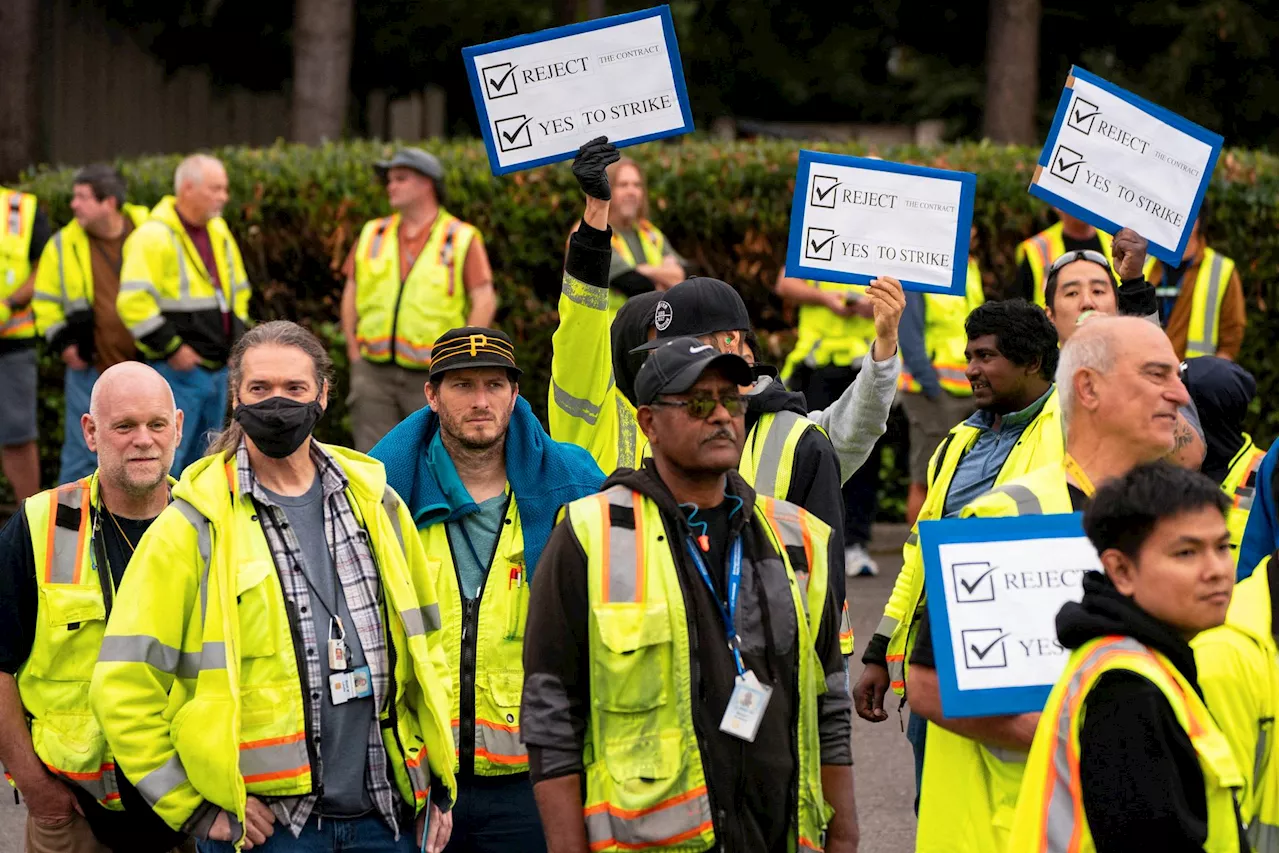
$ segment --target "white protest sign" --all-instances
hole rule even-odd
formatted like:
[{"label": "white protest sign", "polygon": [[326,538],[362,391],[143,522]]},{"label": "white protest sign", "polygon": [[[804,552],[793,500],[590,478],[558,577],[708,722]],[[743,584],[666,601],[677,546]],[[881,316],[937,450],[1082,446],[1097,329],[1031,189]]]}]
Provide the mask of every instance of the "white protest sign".
[{"label": "white protest sign", "polygon": [[583,143],[604,135],[618,147],[690,132],[694,127],[669,7],[662,7],[543,31],[463,49],[463,54],[493,173],[502,174],[571,158]]},{"label": "white protest sign", "polygon": [[881,275],[900,279],[905,289],[965,295],[968,251],[976,177],[972,174],[820,152],[800,151],[796,178],[786,268],[788,276],[831,282],[866,285]]},{"label": "white protest sign", "polygon": [[920,524],[920,537],[925,560],[929,610],[940,689],[945,714],[956,717],[1038,711],[1065,666],[1069,653],[1057,641],[1055,619],[1064,603],[1081,600],[1084,573],[1102,568],[1094,548],[1080,530],[1079,515],[994,519],[954,519]]},{"label": "white protest sign", "polygon": [[1029,188],[1030,193],[1111,234],[1128,226],[1149,240],[1149,252],[1167,262],[1179,264],[1223,142],[1224,138],[1075,66],[1067,80],[1054,121]]}]

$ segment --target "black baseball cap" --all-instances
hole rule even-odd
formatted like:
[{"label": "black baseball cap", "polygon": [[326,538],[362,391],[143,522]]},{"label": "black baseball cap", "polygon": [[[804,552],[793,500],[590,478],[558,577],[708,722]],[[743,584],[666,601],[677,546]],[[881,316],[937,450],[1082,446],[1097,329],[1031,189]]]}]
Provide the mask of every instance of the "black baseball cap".
[{"label": "black baseball cap", "polygon": [[374,164],[374,169],[380,180],[385,181],[390,168],[401,167],[410,168],[431,179],[438,183],[444,179],[444,168],[437,157],[420,148],[409,147],[398,150],[390,160],[380,161]]},{"label": "black baseball cap", "polygon": [[461,327],[450,330],[439,337],[432,347],[429,376],[433,380],[450,370],[484,367],[505,368],[515,380],[523,373],[514,361],[514,346],[509,336],[499,330],[482,327]]},{"label": "black baseball cap", "polygon": [[722,370],[728,379],[738,385],[751,385],[755,376],[746,360],[735,354],[723,353],[693,337],[679,337],[656,342],[656,347],[639,371],[636,380],[636,398],[640,405],[651,404],[659,395],[683,393],[695,385],[705,371],[713,367]]},{"label": "black baseball cap", "polygon": [[655,307],[654,324],[658,338],[631,350],[637,352],[651,350],[659,346],[668,339],[687,336],[696,337],[723,331],[750,330],[752,326],[745,304],[735,289],[725,282],[707,277],[694,277],[681,282],[670,289]]}]

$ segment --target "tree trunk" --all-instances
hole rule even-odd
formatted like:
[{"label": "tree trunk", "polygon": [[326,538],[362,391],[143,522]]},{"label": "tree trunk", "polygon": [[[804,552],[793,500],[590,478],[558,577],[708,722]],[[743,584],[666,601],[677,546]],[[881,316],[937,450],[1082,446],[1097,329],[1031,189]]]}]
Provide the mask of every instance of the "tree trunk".
[{"label": "tree trunk", "polygon": [[3,0],[0,4],[0,56],[4,57],[0,77],[0,181],[11,181],[38,159],[38,142],[40,135],[40,122],[37,83],[37,64],[39,45],[39,0]]},{"label": "tree trunk", "polygon": [[346,118],[355,26],[355,0],[296,0],[293,38],[294,62],[292,108],[292,136],[295,141],[316,145],[326,139],[337,140],[342,136]]},{"label": "tree trunk", "polygon": [[1041,0],[990,0],[989,9],[990,14],[987,59],[987,81],[984,123],[984,135],[995,142],[1029,144],[1036,143],[1035,112],[1038,90],[1039,37],[1041,20]]}]

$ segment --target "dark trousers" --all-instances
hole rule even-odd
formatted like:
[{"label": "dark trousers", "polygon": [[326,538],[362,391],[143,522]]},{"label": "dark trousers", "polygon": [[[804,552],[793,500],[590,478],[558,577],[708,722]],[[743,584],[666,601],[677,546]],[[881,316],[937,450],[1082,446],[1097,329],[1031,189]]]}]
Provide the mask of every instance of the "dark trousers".
[{"label": "dark trousers", "polygon": [[[867,460],[842,487],[845,508],[844,537],[846,546],[867,545],[871,538],[871,526],[876,514],[880,477],[882,436]],[[811,411],[824,409],[836,401],[853,382],[859,371],[847,366],[830,365],[809,371],[797,371],[792,380],[793,389],[804,392],[807,407]]]},{"label": "dark trousers", "polygon": [[925,755],[925,748],[928,722],[925,718],[915,715],[912,711],[909,715],[906,731],[906,736],[912,747],[914,763],[916,790],[913,808],[918,815],[920,793]]},{"label": "dark trousers", "polygon": [[546,842],[535,801],[530,777],[527,773],[510,776],[489,777],[461,774],[458,779],[458,798],[453,810],[453,830],[444,853],[546,853]]}]

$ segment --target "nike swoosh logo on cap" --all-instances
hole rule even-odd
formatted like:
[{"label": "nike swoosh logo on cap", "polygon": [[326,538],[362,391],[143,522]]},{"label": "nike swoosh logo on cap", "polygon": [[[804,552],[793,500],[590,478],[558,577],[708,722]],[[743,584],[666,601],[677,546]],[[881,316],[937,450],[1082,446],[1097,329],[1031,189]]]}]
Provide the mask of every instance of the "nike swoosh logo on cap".
[{"label": "nike swoosh logo on cap", "polygon": [[689,351],[691,355],[692,354],[696,354],[710,349],[713,349],[712,345],[702,345],[695,347],[690,347]]}]

